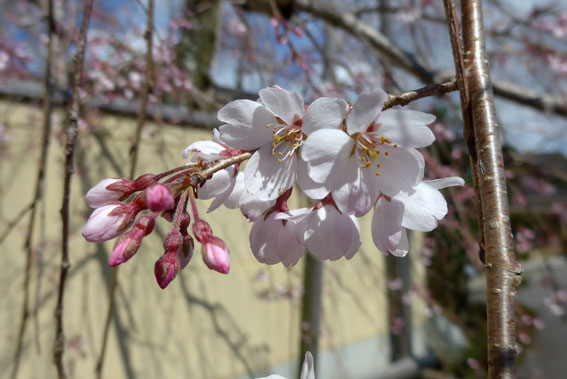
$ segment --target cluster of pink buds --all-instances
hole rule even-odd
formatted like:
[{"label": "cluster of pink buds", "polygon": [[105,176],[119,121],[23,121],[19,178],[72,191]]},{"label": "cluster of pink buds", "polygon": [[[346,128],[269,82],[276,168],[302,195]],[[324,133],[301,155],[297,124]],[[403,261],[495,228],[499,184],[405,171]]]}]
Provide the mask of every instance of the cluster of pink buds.
[{"label": "cluster of pink buds", "polygon": [[144,237],[153,232],[156,218],[160,215],[167,221],[173,224],[164,241],[164,253],[155,263],[155,276],[159,286],[163,289],[174,279],[180,270],[187,266],[193,255],[194,241],[188,230],[192,220],[186,208],[190,204],[194,215],[193,234],[202,246],[203,261],[211,269],[227,275],[230,265],[229,252],[225,243],[219,238],[213,235],[210,224],[200,219],[195,202],[195,190],[192,184],[191,175],[196,169],[197,165],[187,165],[157,175],[149,174],[143,175],[135,180],[117,179],[104,179],[88,191],[86,198],[90,207],[95,208],[83,230],[82,234],[88,242],[104,242],[118,237],[109,258],[109,266],[117,266],[127,261],[137,253]]}]

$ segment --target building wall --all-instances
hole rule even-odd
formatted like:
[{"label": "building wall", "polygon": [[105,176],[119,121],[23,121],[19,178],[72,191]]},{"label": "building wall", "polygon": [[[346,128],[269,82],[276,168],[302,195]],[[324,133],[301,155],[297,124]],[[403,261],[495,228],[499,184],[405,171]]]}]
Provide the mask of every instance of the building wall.
[{"label": "building wall", "polygon": [[[192,261],[164,291],[157,287],[153,273],[154,263],[163,252],[161,236],[169,231],[167,222],[160,220],[156,231],[146,239],[137,255],[120,268],[116,306],[103,373],[104,378],[215,378],[246,377],[278,370],[285,375],[296,376],[292,366],[298,350],[303,260],[288,270],[281,265],[267,266],[256,261],[249,248],[248,235],[251,225],[238,211],[222,208],[206,216],[216,234],[226,241],[231,250],[231,271],[227,277],[208,270],[202,261],[198,244]],[[128,152],[135,125],[135,119],[91,114],[82,127],[76,153],[77,170],[72,180],[70,242],[70,271],[65,293],[64,322],[66,338],[65,362],[72,378],[93,378],[108,305],[108,293],[111,271],[106,262],[113,243],[94,244],[84,241],[80,232],[91,211],[84,200],[84,193],[102,178],[124,176],[129,170]],[[351,260],[325,263],[321,351],[330,378],[362,377],[388,361],[388,328],[383,255],[373,246],[370,234],[370,219],[367,215],[361,222],[363,241],[361,251]],[[55,325],[53,317],[59,271],[61,230],[60,210],[63,184],[62,113],[55,112],[44,198],[34,235],[34,256],[31,286],[31,307],[37,306],[37,313],[28,323],[19,378],[51,378],[57,375],[51,358]],[[41,110],[33,106],[1,101],[0,122],[5,125],[9,137],[8,158],[0,159],[0,231],[4,231],[17,214],[29,204],[34,190],[41,135]],[[0,246],[0,285],[5,295],[0,297],[0,377],[9,377],[21,315],[25,258],[23,245],[29,218],[27,214]],[[192,141],[211,138],[208,130],[149,123],[143,132],[137,173],[160,172],[183,164],[182,151]],[[204,214],[209,202],[199,201],[200,210]]]}]

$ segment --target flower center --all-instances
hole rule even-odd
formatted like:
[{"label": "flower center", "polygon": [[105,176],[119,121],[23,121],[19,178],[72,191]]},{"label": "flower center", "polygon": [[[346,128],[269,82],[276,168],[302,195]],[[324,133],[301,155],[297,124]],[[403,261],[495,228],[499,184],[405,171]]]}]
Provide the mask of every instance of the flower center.
[{"label": "flower center", "polygon": [[304,136],[301,127],[301,119],[291,125],[286,124],[283,120],[277,118],[278,123],[272,124],[268,124],[265,128],[272,128],[273,137],[272,150],[272,156],[276,157],[278,162],[281,162],[286,159],[291,157],[298,148],[302,145]]},{"label": "flower center", "polygon": [[[364,132],[355,134],[356,144],[354,153],[355,153],[361,167],[364,168],[376,167],[376,176],[381,176],[380,169],[383,165],[377,160],[384,159],[389,155],[389,151],[381,152],[380,147],[387,144],[392,144],[391,140],[374,132]],[[398,147],[398,144],[393,144],[394,149]]]}]

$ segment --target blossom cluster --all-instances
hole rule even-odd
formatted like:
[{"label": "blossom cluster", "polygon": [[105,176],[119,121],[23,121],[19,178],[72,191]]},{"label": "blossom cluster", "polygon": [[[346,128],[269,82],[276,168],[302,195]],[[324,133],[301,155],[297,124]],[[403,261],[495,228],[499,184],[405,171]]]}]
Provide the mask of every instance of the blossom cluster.
[{"label": "blossom cluster", "polygon": [[[208,213],[220,207],[237,208],[253,223],[250,235],[250,247],[257,260],[266,264],[282,263],[287,267],[294,265],[307,252],[323,260],[351,259],[361,246],[358,218],[372,211],[372,239],[382,253],[403,257],[409,248],[406,230],[432,231],[447,212],[447,204],[439,190],[451,186],[464,185],[460,177],[424,180],[425,161],[418,149],[428,146],[436,139],[428,126],[436,119],[434,115],[402,108],[382,109],[388,96],[381,88],[361,94],[354,105],[340,98],[323,97],[306,106],[298,93],[275,86],[260,90],[258,100],[235,100],[220,109],[217,116],[223,125],[214,130],[212,141],[196,141],[185,148],[184,157],[192,160],[186,165],[158,175],[147,174],[132,182],[121,179],[105,179],[86,194],[90,205],[96,208],[82,234],[90,241],[108,240],[122,234],[110,258],[110,265],[122,263],[135,253],[143,237],[151,232],[154,220],[160,212],[173,223],[172,231],[165,240],[165,253],[156,264],[158,283],[167,285],[192,254],[193,242],[187,230],[191,220],[186,208],[190,198],[194,216],[193,233],[202,246],[203,258],[210,268],[227,273],[229,264],[228,250],[222,240],[213,236],[207,223],[200,219],[195,204],[195,199],[213,199]],[[311,200],[309,208],[289,209],[287,202],[295,186]],[[138,212],[148,209],[153,213],[140,218],[129,232]],[[179,251],[186,252],[184,261]]]}]

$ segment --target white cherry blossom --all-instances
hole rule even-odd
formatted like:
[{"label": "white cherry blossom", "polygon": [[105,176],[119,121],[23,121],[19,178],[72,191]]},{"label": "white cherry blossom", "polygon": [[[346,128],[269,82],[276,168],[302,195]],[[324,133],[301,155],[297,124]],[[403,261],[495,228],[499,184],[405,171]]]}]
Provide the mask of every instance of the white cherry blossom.
[{"label": "white cherry blossom", "polygon": [[294,181],[297,177],[299,184],[310,197],[323,198],[328,192],[311,182],[308,175],[305,163],[300,161],[298,152],[306,137],[306,133],[303,129],[307,124],[307,130],[312,130],[310,122],[318,122],[316,117],[309,118],[305,113],[303,100],[297,92],[290,91],[274,86],[259,91],[260,100],[256,102],[249,100],[237,100],[228,104],[218,112],[218,119],[226,123],[219,128],[219,140],[228,145],[242,150],[256,150],[248,162],[244,171],[246,188],[253,195],[257,195],[260,200],[273,200],[293,186]]},{"label": "white cherry blossom", "polygon": [[372,221],[372,235],[375,245],[385,254],[390,253],[395,256],[403,257],[409,252],[409,246],[406,229],[426,232],[431,231],[437,227],[438,223],[447,213],[447,203],[439,190],[447,187],[464,185],[464,180],[459,177],[449,177],[441,179],[422,181],[414,190],[407,192],[402,192],[391,198],[381,196],[377,202]]},{"label": "white cherry blossom", "polygon": [[415,148],[427,146],[434,140],[433,134],[426,125],[434,121],[435,117],[421,112],[399,109],[391,109],[381,112],[387,93],[378,89],[372,92],[362,94],[346,115],[336,105],[341,99],[322,98],[312,104],[309,109],[317,104],[317,108],[328,109],[319,122],[310,124],[313,128],[301,151],[302,158],[307,162],[308,172],[312,181],[331,191],[334,200],[341,211],[361,216],[369,212],[380,192],[391,197],[402,191],[407,191],[416,186],[423,177],[424,161],[422,156]]}]

